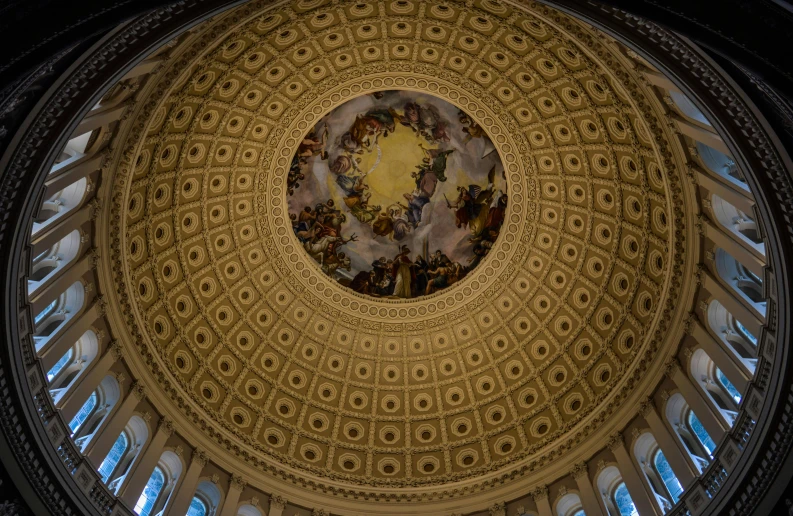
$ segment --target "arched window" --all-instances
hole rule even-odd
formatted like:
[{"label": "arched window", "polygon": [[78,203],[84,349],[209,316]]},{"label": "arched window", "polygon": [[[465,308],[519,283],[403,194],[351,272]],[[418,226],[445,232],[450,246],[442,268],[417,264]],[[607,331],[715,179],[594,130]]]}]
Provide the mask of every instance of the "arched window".
[{"label": "arched window", "polygon": [[160,493],[161,493],[165,480],[165,475],[158,465],[152,473],[145,487],[134,508],[134,512],[141,516],[149,516]]},{"label": "arched window", "polygon": [[660,477],[669,495],[675,504],[684,490],[676,477],[662,451],[659,448],[655,453],[653,463],[656,471]]},{"label": "arched window", "polygon": [[54,401],[57,403],[61,396],[68,391],[78,378],[98,354],[99,343],[96,334],[91,330],[87,330],[77,341],[51,369],[47,374],[50,393]]},{"label": "arched window", "polygon": [[732,427],[737,417],[738,406],[741,400],[741,394],[716,365],[704,350],[698,348],[692,356],[690,362],[691,376],[702,390],[718,414],[722,415],[724,421]]},{"label": "arched window", "polygon": [[765,255],[765,247],[757,223],[752,216],[740,210],[732,204],[719,196],[715,194],[711,196],[711,207],[716,220],[724,229],[733,234],[738,241],[744,242],[761,253]]},{"label": "arched window", "polygon": [[673,429],[674,433],[701,473],[708,467],[712,452],[715,447],[712,440],[680,392],[672,395],[667,401],[665,407],[665,417]]},{"label": "arched window", "polygon": [[36,344],[36,350],[41,349],[50,336],[54,334],[62,325],[80,311],[83,307],[85,299],[85,289],[82,282],[76,280],[66,291],[40,311],[34,318],[35,333],[34,334],[34,340]]},{"label": "arched window", "polygon": [[237,516],[262,516],[262,514],[255,506],[248,504],[240,506],[237,512]]},{"label": "arched window", "polygon": [[623,481],[620,482],[614,490],[612,495],[614,504],[619,512],[619,516],[638,516],[638,512]]},{"label": "arched window", "polygon": [[121,458],[119,459],[108,484],[108,488],[114,493],[118,491],[131,467],[148,438],[149,430],[145,421],[138,415],[131,417],[125,428],[124,432],[128,438],[128,446],[125,450]]},{"label": "arched window", "polygon": [[748,192],[748,185],[742,172],[732,158],[713,148],[698,141],[696,145],[697,152],[704,165],[714,173],[726,179],[733,184]]},{"label": "arched window", "polygon": [[53,195],[42,203],[41,207],[34,219],[32,230],[32,235],[36,235],[45,228],[51,226],[57,221],[64,218],[68,214],[80,207],[85,199],[88,192],[88,179],[83,177]]},{"label": "arched window", "polygon": [[638,514],[628,491],[616,466],[612,465],[603,469],[597,477],[597,487],[602,497],[603,502],[606,507],[606,512],[611,516],[634,516]]},{"label": "arched window", "polygon": [[557,516],[576,516],[583,515],[584,513],[579,495],[574,493],[567,493],[560,498],[556,503],[556,512]]},{"label": "arched window", "polygon": [[750,270],[723,249],[717,248],[715,254],[715,259],[716,269],[721,280],[733,290],[759,313],[765,316],[766,299],[763,296],[763,280],[756,274]]},{"label": "arched window", "polygon": [[68,364],[71,362],[73,354],[73,349],[69,349],[53,366],[47,373],[47,381],[51,383],[66,366]]},{"label": "arched window", "polygon": [[115,377],[108,375],[102,381],[97,389],[91,395],[69,424],[76,445],[82,449],[90,442],[96,429],[100,427],[103,420],[110,412],[120,397],[120,388]]},{"label": "arched window", "polygon": [[206,480],[202,480],[197,486],[195,494],[186,516],[213,516],[219,509],[221,498],[221,493],[216,485],[210,481]]},{"label": "arched window", "polygon": [[192,500],[187,513],[186,516],[207,516],[207,507],[204,501],[203,501],[197,496],[192,499]]},{"label": "arched window", "polygon": [[716,368],[715,370],[718,383],[730,397],[734,401],[736,405],[740,404],[742,400],[742,395],[737,389],[728,379],[720,369]]},{"label": "arched window", "polygon": [[69,424],[73,436],[88,418],[97,406],[97,393],[93,392],[74,417]]},{"label": "arched window", "polygon": [[163,452],[144,489],[135,506],[135,512],[141,516],[153,516],[161,513],[173,491],[180,476],[184,465],[179,457],[171,449]]},{"label": "arched window", "polygon": [[103,482],[107,482],[115,470],[119,462],[127,451],[129,447],[129,439],[127,436],[125,431],[122,431],[106,457],[100,465],[98,471]]},{"label": "arched window", "polygon": [[739,321],[716,299],[709,303],[707,311],[708,325],[714,336],[737,358],[743,362],[751,374],[755,371],[757,359],[757,337]]},{"label": "arched window", "polygon": [[687,418],[686,419],[690,432],[695,436],[700,444],[712,459],[713,455],[716,445],[706,430],[693,411],[689,409]]},{"label": "arched window", "polygon": [[674,90],[669,90],[669,95],[673,102],[682,114],[692,119],[707,125],[710,126],[711,124],[701,111],[683,94]]},{"label": "arched window", "polygon": [[30,275],[28,279],[28,294],[33,294],[49,282],[59,270],[63,269],[72,263],[77,258],[82,244],[79,230],[74,230],[69,234],[60,240],[49,249],[41,253],[33,259]]}]

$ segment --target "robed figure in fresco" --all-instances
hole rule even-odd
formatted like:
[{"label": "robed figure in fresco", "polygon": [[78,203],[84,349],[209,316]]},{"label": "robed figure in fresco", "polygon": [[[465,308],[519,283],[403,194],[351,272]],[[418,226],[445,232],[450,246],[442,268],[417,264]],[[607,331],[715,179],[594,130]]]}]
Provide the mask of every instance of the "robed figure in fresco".
[{"label": "robed figure in fresco", "polygon": [[455,214],[455,223],[458,228],[467,226],[474,237],[479,236],[485,228],[487,224],[490,204],[493,199],[494,193],[495,166],[488,172],[488,183],[485,189],[478,185],[472,184],[467,187],[457,186],[458,197],[454,204],[449,204],[450,208],[456,209]]},{"label": "robed figure in fresco", "polygon": [[392,266],[392,274],[395,279],[394,295],[401,298],[408,298],[412,297],[411,286],[415,280],[415,273],[412,267],[412,263],[409,257],[410,249],[406,246],[402,246],[399,254],[394,259]]}]

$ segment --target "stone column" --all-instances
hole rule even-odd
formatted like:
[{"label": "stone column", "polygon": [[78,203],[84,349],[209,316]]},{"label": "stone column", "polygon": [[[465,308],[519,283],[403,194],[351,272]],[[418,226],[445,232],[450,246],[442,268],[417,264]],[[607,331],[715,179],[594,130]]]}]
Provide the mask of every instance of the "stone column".
[{"label": "stone column", "polygon": [[158,423],[157,431],[144,452],[141,459],[131,472],[127,474],[127,478],[126,485],[121,486],[120,492],[120,498],[128,507],[133,508],[137,502],[161,456],[167,439],[173,434],[173,424],[171,420],[167,418],[162,418]]},{"label": "stone column", "polygon": [[549,500],[549,495],[547,486],[542,486],[537,488],[533,491],[531,495],[537,507],[538,512],[539,516],[553,516]]},{"label": "stone column", "polygon": [[741,298],[731,290],[729,290],[708,271],[705,271],[702,276],[703,287],[709,292],[737,319],[755,336],[759,336],[765,317],[753,306],[747,301]]},{"label": "stone column", "polygon": [[240,475],[232,474],[230,482],[228,492],[226,496],[220,516],[236,516],[240,496],[245,487],[246,483]]},{"label": "stone column", "polygon": [[107,425],[96,431],[101,432],[89,445],[89,449],[86,455],[93,465],[98,468],[129,421],[133,414],[137,406],[145,397],[145,390],[142,384],[136,382],[132,386],[129,392],[119,408],[110,415],[110,419]]},{"label": "stone column", "polygon": [[726,423],[712,411],[708,403],[703,397],[699,390],[695,387],[681,367],[677,359],[673,357],[667,364],[666,374],[673,381],[680,391],[691,409],[692,409],[714,442],[720,442],[728,429]]},{"label": "stone column", "polygon": [[760,252],[752,248],[748,243],[738,240],[737,236],[727,232],[720,227],[707,220],[703,220],[703,227],[705,236],[711,240],[716,246],[722,248],[729,254],[753,273],[762,278],[765,264],[765,259]]},{"label": "stone column", "polygon": [[740,392],[744,392],[751,375],[743,362],[724,349],[725,343],[716,340],[707,330],[699,320],[696,315],[692,314],[689,320],[688,332],[704,350],[713,361],[719,369],[721,369]]},{"label": "stone column", "polygon": [[577,485],[584,510],[586,516],[604,516],[588,473],[588,468],[586,462],[580,462],[575,465],[571,472],[571,474],[575,480]]},{"label": "stone column", "polygon": [[724,179],[716,179],[696,165],[692,165],[691,168],[696,174],[697,185],[698,184],[712,194],[717,195],[745,213],[751,214],[754,203],[747,191],[731,187],[724,183]]},{"label": "stone column", "polygon": [[641,405],[640,412],[643,417],[650,427],[651,431],[674,473],[682,486],[686,489],[693,483],[698,475],[697,470],[693,468],[690,459],[687,460],[688,453],[686,451],[685,455],[678,444],[679,440],[674,437],[669,431],[657,411],[651,399],[647,399]]},{"label": "stone column", "polygon": [[208,461],[207,457],[202,450],[197,449],[192,454],[191,461],[186,473],[176,487],[164,511],[164,516],[184,516],[187,512],[196,490],[201,473]]},{"label": "stone column", "polygon": [[[37,352],[41,358],[43,370],[47,371],[53,367],[57,362],[92,326],[100,317],[99,310],[99,303],[94,303],[77,317],[71,319],[67,323],[62,331],[48,339],[42,347]],[[100,349],[102,344],[103,339],[97,332],[97,338]]]},{"label": "stone column", "polygon": [[656,514],[655,504],[641,479],[643,473],[637,470],[625,446],[623,437],[621,433],[615,433],[609,440],[608,445],[615,457],[619,471],[634,504],[638,512],[641,516],[651,516]]},{"label": "stone column", "polygon": [[108,346],[108,350],[105,353],[91,368],[88,372],[83,374],[78,378],[75,386],[71,390],[71,394],[62,397],[58,399],[60,413],[64,420],[67,424],[71,421],[92,393],[109,373],[111,367],[116,361],[121,359],[123,355],[122,345],[118,342],[113,342]]},{"label": "stone column", "polygon": [[282,496],[273,493],[270,497],[270,508],[268,516],[282,516],[286,506],[287,500]]}]

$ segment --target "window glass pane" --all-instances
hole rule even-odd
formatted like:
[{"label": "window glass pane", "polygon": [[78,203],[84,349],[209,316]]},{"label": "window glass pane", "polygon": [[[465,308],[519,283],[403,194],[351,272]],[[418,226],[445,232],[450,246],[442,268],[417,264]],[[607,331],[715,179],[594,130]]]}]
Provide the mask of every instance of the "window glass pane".
[{"label": "window glass pane", "polygon": [[740,393],[737,389],[727,378],[720,369],[716,368],[716,375],[717,379],[721,384],[727,392],[733,399],[737,404],[740,404],[742,397]]},{"label": "window glass pane", "polygon": [[54,301],[45,308],[35,316],[34,321],[35,324],[39,324],[46,316],[50,314],[55,307],[57,301]]},{"label": "window glass pane", "polygon": [[104,483],[108,482],[109,479],[117,465],[127,448],[128,443],[127,438],[124,432],[122,432],[117,439],[107,456],[101,464],[98,471]]},{"label": "window glass pane", "polygon": [[97,401],[97,396],[94,391],[69,424],[69,426],[73,434],[77,431],[86,420],[94,409]]},{"label": "window glass pane", "polygon": [[206,516],[206,511],[207,513],[206,507],[202,501],[196,497],[194,497],[190,505],[186,516]]},{"label": "window glass pane", "polygon": [[571,516],[586,516],[584,511],[582,510],[578,510]]},{"label": "window glass pane", "polygon": [[672,498],[674,503],[678,501],[683,490],[681,485],[676,477],[663,453],[659,450],[655,455],[654,464],[659,475],[664,483]]},{"label": "window glass pane", "polygon": [[614,493],[614,499],[620,514],[620,516],[638,516],[638,513],[627,489],[624,483],[620,483]]},{"label": "window glass pane", "polygon": [[757,345],[757,338],[750,332],[749,332],[747,328],[738,321],[736,319],[735,323],[736,322],[737,327],[744,337],[748,339],[752,344]]},{"label": "window glass pane", "polygon": [[149,515],[160,492],[164,483],[164,476],[159,467],[156,466],[142,493],[135,506],[134,511],[141,516],[149,516]]},{"label": "window glass pane", "polygon": [[47,381],[51,382],[65,366],[71,362],[73,351],[71,348],[67,353],[63,355],[50,370],[47,374]]},{"label": "window glass pane", "polygon": [[688,421],[692,431],[711,457],[716,447],[715,443],[711,438],[701,423],[696,416],[693,411],[689,411]]}]

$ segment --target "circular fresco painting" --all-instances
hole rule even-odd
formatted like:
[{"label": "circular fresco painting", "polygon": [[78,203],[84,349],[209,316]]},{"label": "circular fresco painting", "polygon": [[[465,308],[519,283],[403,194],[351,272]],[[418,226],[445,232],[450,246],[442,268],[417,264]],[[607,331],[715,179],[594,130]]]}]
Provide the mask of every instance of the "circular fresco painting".
[{"label": "circular fresco painting", "polygon": [[507,207],[506,182],[500,157],[485,132],[469,115],[443,100],[427,94],[408,91],[384,91],[356,98],[338,107],[321,119],[304,139],[292,161],[288,182],[289,210],[294,232],[304,249],[325,274],[358,293],[374,297],[401,299],[421,297],[448,288],[474,270],[497,240]]}]

